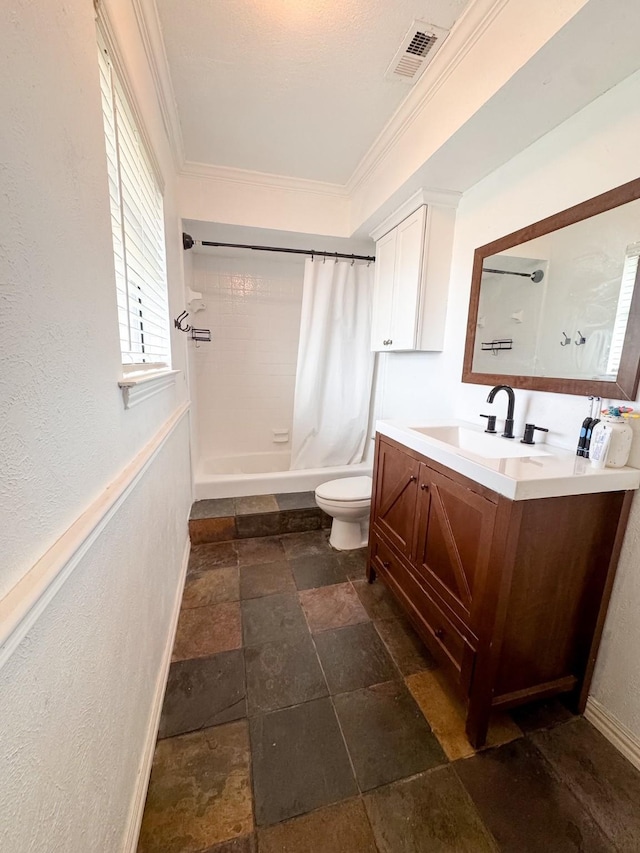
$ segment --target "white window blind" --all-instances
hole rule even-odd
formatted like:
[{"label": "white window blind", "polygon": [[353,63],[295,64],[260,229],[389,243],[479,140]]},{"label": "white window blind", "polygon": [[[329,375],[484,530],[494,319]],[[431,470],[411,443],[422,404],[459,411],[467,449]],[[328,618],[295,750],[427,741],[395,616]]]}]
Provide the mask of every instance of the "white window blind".
[{"label": "white window blind", "polygon": [[141,369],[170,366],[170,349],[164,229],[163,200],[121,84],[110,61],[107,49],[99,34],[98,38],[100,78],[106,144],[120,339],[123,366],[141,365]]},{"label": "white window blind", "polygon": [[632,299],[638,268],[640,253],[640,242],[629,245],[626,250],[614,327],[609,354],[607,368],[607,375],[617,376],[619,370]]}]

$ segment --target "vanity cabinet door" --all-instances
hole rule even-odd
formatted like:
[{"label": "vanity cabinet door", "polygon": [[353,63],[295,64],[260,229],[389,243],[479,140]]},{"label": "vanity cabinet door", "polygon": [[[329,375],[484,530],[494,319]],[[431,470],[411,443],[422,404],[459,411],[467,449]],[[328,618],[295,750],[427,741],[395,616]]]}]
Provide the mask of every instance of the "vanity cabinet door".
[{"label": "vanity cabinet door", "polygon": [[407,558],[411,558],[416,516],[416,504],[418,489],[419,461],[393,446],[380,441],[378,447],[376,484],[373,509],[373,524],[399,552]]},{"label": "vanity cabinet door", "polygon": [[415,566],[420,575],[461,620],[473,630],[472,617],[474,603],[488,566],[496,512],[496,504],[474,492],[466,486],[434,471],[425,464],[420,464],[418,519],[416,527]]}]

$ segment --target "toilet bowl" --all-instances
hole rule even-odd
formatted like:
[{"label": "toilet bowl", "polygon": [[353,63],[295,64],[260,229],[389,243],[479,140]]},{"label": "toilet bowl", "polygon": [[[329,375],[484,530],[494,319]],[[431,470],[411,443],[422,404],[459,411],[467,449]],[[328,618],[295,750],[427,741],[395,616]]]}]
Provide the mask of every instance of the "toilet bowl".
[{"label": "toilet bowl", "polygon": [[329,543],[337,550],[349,550],[364,547],[368,540],[369,519],[371,504],[372,478],[368,476],[359,476],[328,481],[318,486],[315,491],[315,499],[318,506],[333,519]]}]

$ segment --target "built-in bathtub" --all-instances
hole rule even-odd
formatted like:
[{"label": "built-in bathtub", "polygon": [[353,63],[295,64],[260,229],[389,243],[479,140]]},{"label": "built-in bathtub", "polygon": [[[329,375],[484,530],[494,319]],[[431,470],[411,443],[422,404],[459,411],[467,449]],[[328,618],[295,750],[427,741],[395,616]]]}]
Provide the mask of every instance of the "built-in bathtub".
[{"label": "built-in bathtub", "polygon": [[351,465],[289,471],[290,455],[288,451],[276,452],[230,455],[202,460],[197,469],[195,479],[195,496],[197,500],[225,497],[238,497],[262,494],[271,494],[312,491],[323,482],[344,477],[370,475],[372,471],[372,462],[367,462]]}]

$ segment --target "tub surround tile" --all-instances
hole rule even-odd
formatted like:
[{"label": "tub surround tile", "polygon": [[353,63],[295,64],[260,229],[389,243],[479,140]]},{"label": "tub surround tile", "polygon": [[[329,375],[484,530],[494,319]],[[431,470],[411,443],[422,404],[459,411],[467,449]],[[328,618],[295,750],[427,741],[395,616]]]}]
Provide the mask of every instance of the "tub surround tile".
[{"label": "tub surround tile", "polygon": [[380,620],[374,622],[376,629],[384,642],[401,673],[405,676],[424,670],[437,669],[437,663],[412,627],[405,618],[398,619]]},{"label": "tub surround tile", "polygon": [[187,576],[181,605],[183,609],[187,609],[226,602],[239,600],[240,594],[239,585],[239,571],[237,567],[229,567],[225,568],[216,568],[201,572],[194,572]]},{"label": "tub surround tile", "polygon": [[282,536],[281,540],[287,557],[291,559],[295,557],[311,554],[325,553],[332,550],[329,544],[329,533],[325,530],[305,533],[295,533]]},{"label": "tub surround tile", "polygon": [[376,583],[370,584],[366,579],[352,580],[353,586],[357,593],[371,620],[378,620],[398,618],[405,618],[402,609],[386,586],[380,583]]},{"label": "tub surround tile", "polygon": [[[265,495],[197,501],[193,504],[189,525],[190,536],[194,544],[228,541],[237,539],[263,537],[318,531],[331,526],[331,518],[306,497],[294,493],[290,495]],[[314,547],[309,542],[306,547]]]},{"label": "tub surround tile", "polygon": [[277,512],[246,515],[239,515],[236,519],[236,528],[238,539],[275,536],[281,533],[281,517]]},{"label": "tub surround tile", "polygon": [[614,843],[618,851],[640,851],[640,772],[635,768],[584,718],[577,719],[549,730],[536,733],[531,736],[533,743],[542,753],[560,780],[569,787],[573,794],[596,821],[599,826]]},{"label": "tub surround tile", "polygon": [[348,582],[299,592],[299,597],[311,630],[314,633],[367,621],[369,618],[352,585]]},{"label": "tub surround tile", "polygon": [[346,627],[327,631],[315,635],[314,640],[331,694],[344,693],[395,679],[398,672],[370,621]]},{"label": "tub surround tile", "polygon": [[232,540],[236,538],[236,517],[228,517],[193,519],[189,520],[189,533],[192,544],[196,545],[206,543],[212,543]]},{"label": "tub surround tile", "polygon": [[179,618],[172,659],[173,662],[198,657],[207,657],[225,651],[242,648],[241,614],[239,602],[227,602],[220,604],[183,610]]},{"label": "tub surround tile", "polygon": [[274,562],[284,559],[285,553],[283,546],[279,538],[251,538],[238,540],[235,544],[238,552],[239,566],[245,566]]},{"label": "tub surround tile", "polygon": [[218,499],[208,499],[196,501],[192,506],[190,516],[190,520],[227,517],[231,517],[236,514],[235,499],[231,498],[220,498]]},{"label": "tub surround tile", "polygon": [[250,836],[253,830],[250,778],[250,758],[249,741],[246,722],[241,721],[161,741],[157,744],[138,848],[138,853],[157,853],[162,850],[184,853],[199,853],[236,837]]},{"label": "tub surround tile", "polygon": [[448,762],[446,757],[420,710],[404,684],[397,682],[387,682],[356,691],[335,696],[334,704],[353,764],[360,788],[363,792]]},{"label": "tub surround tile", "polygon": [[356,795],[358,791],[339,726],[330,699],[324,698],[253,718],[249,720],[253,763],[253,777],[256,823],[260,826],[273,824]]},{"label": "tub surround tile", "polygon": [[248,713],[252,715],[277,710],[329,695],[328,690],[313,643],[308,631],[304,631],[285,639],[281,639],[258,646],[248,647],[245,652],[248,705]]},{"label": "tub surround tile", "polygon": [[311,813],[274,826],[259,830],[260,853],[378,853],[363,803],[360,799],[353,799],[338,804],[325,807]]},{"label": "tub surround tile", "polygon": [[[406,677],[406,683],[449,759],[454,760],[471,756],[476,752],[467,739],[465,730],[466,716],[466,709],[463,702],[452,689],[443,673],[439,670],[425,670]],[[522,732],[509,715],[505,712],[496,712],[492,714],[486,741],[486,748],[501,745],[522,736]]]},{"label": "tub surround tile", "polygon": [[235,515],[240,516],[255,514],[277,513],[279,508],[278,503],[274,495],[258,495],[254,496],[235,498]]},{"label": "tub surround tile", "polygon": [[[445,766],[409,779],[379,789],[363,798],[380,853],[422,853],[428,851],[459,853],[498,853],[498,847],[482,822],[468,795],[450,766]],[[520,848],[502,848],[514,852]]]},{"label": "tub surround tile", "polygon": [[280,525],[279,533],[283,535],[315,531],[319,531],[326,526],[326,518],[329,517],[318,508],[309,508],[293,510],[283,511],[279,513]]},{"label": "tub surround tile", "polygon": [[294,639],[308,631],[302,609],[295,593],[282,593],[274,595],[242,601],[242,622],[244,642],[245,646],[263,645],[264,643],[283,641],[289,638]]},{"label": "tub surround tile", "polygon": [[604,853],[615,849],[568,788],[558,781],[543,756],[528,739],[522,738],[498,748],[481,752],[470,758],[455,762],[452,766],[467,790],[486,825],[496,840],[501,850],[523,853]]},{"label": "tub surround tile", "polygon": [[312,554],[291,558],[290,562],[296,585],[299,590],[313,589],[325,586],[344,583],[347,581],[347,576],[335,553],[327,552],[319,554]]},{"label": "tub surround tile", "polygon": [[188,575],[216,568],[221,568],[234,567],[238,565],[238,555],[236,546],[234,542],[230,541],[228,542],[196,545],[192,545],[188,566]]},{"label": "tub surround tile", "polygon": [[275,499],[280,510],[295,510],[317,508],[315,497],[315,492],[311,491],[310,492],[288,493],[276,494]]},{"label": "tub surround tile", "polygon": [[171,665],[163,706],[158,737],[162,739],[233,721],[246,716],[244,653],[239,649],[208,657],[179,661]]},{"label": "tub surround tile", "polygon": [[296,588],[292,571],[289,562],[285,560],[280,560],[275,562],[241,567],[240,572],[240,595],[242,599],[249,599],[287,592],[294,592]]}]

